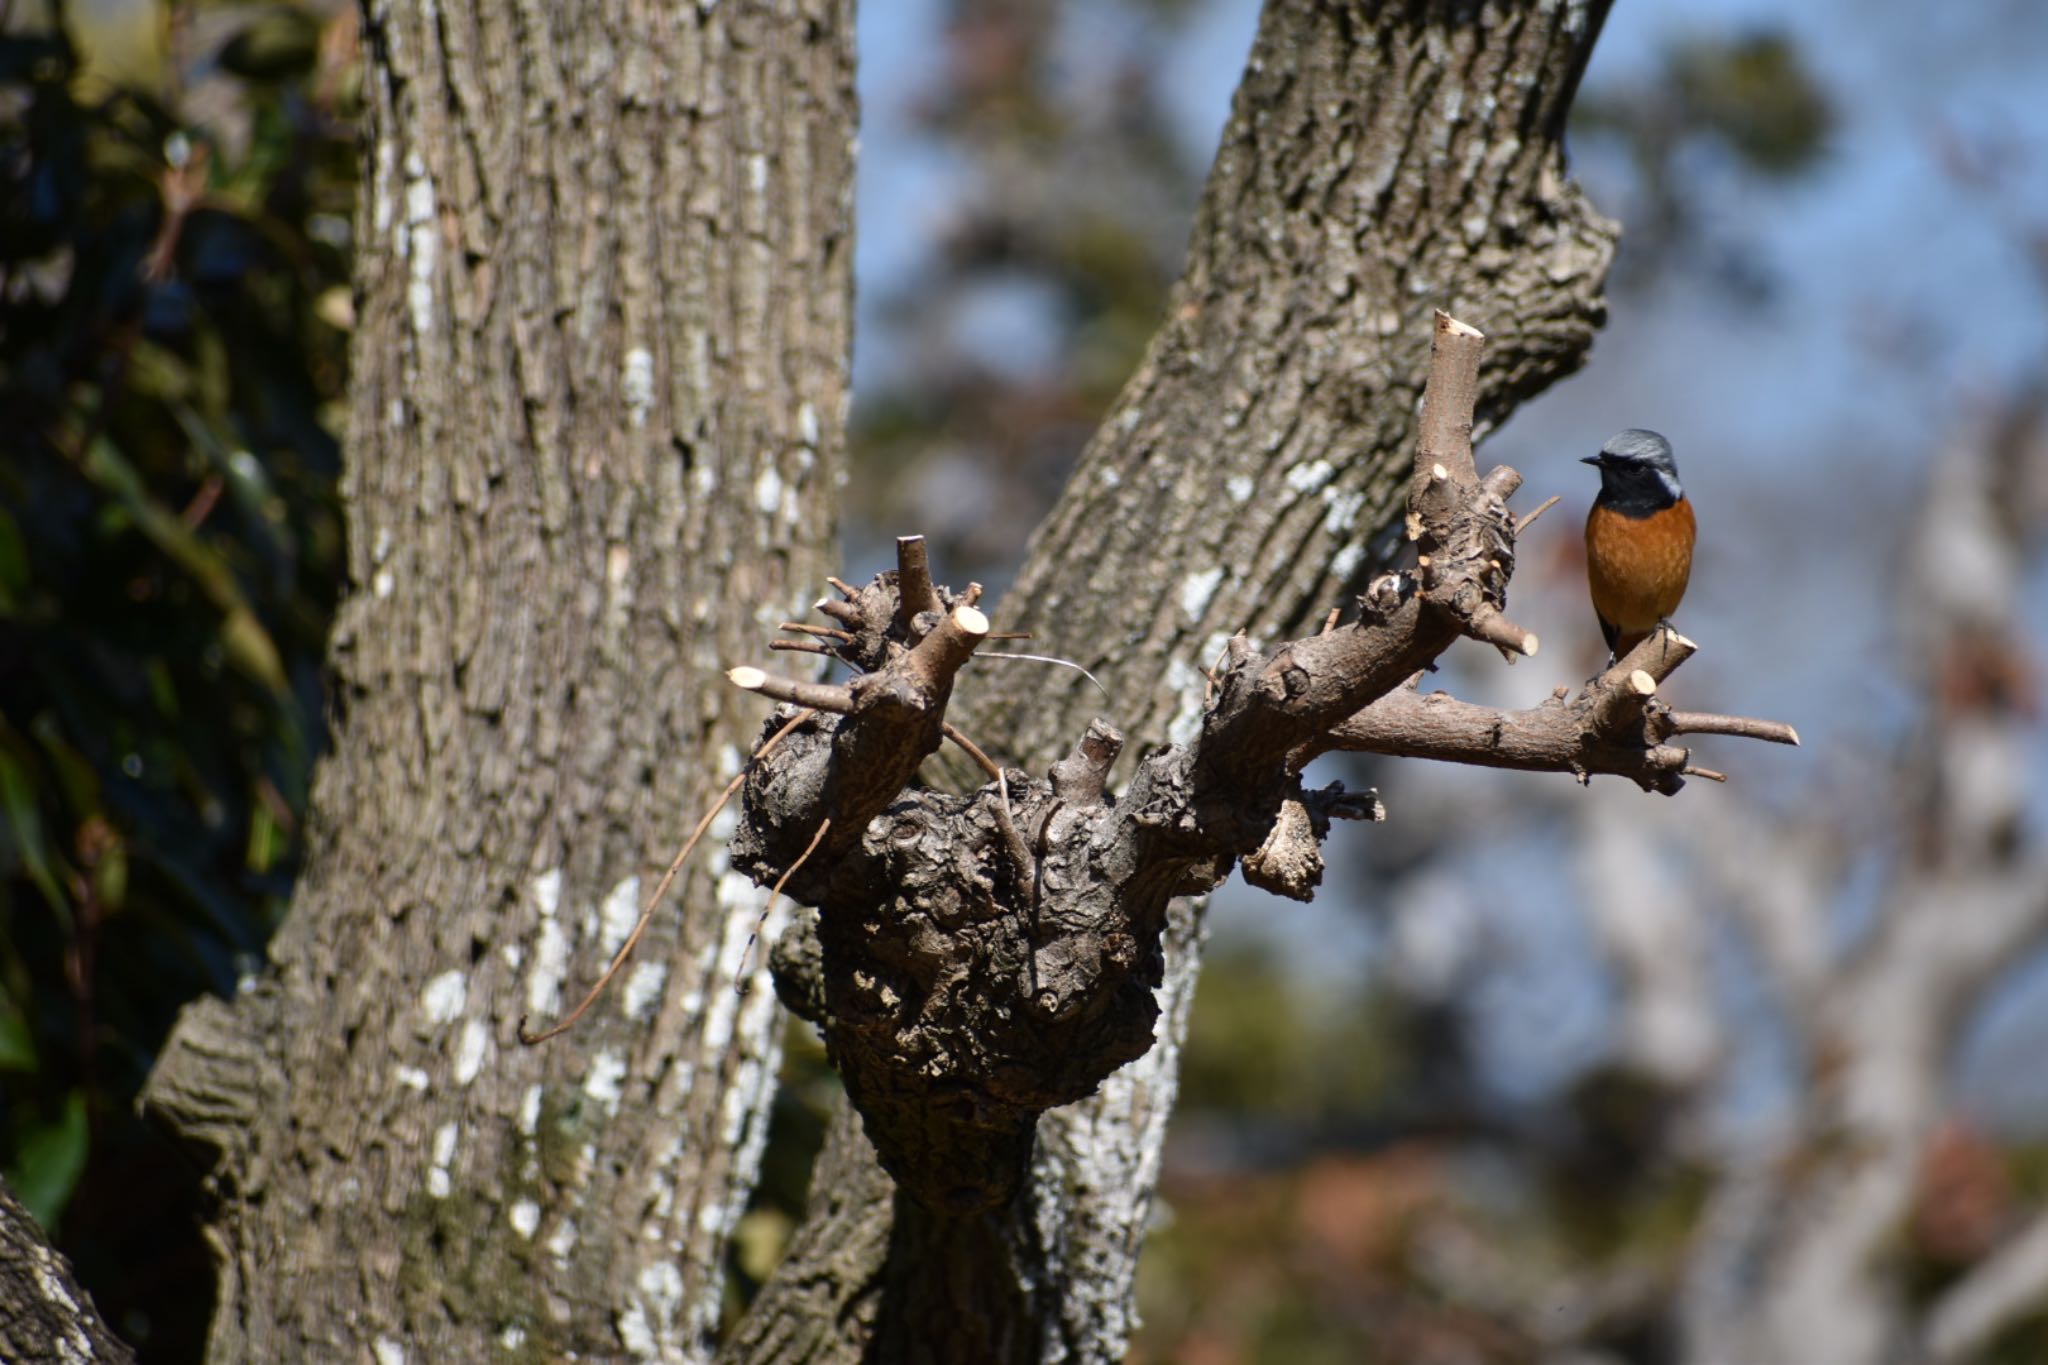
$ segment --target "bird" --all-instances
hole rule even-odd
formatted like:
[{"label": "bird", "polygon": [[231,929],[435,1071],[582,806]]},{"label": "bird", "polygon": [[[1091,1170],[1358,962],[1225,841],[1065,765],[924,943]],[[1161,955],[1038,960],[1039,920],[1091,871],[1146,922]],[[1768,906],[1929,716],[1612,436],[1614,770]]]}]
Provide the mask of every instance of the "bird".
[{"label": "bird", "polygon": [[1580,460],[1599,469],[1602,486],[1586,520],[1585,537],[1589,586],[1593,606],[1613,660],[1618,660],[1659,627],[1668,625],[1688,586],[1696,535],[1695,513],[1679,480],[1671,443],[1654,431],[1630,427],[1609,439],[1598,453]]}]

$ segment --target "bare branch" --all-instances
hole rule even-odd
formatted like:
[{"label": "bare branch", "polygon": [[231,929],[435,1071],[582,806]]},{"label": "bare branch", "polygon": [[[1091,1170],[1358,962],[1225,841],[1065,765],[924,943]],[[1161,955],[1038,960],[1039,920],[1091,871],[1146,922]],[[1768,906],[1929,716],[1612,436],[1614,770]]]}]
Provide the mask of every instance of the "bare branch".
[{"label": "bare branch", "polygon": [[2038,1312],[2048,1295],[2048,1212],[2040,1212],[1985,1260],[1975,1266],[1936,1300],[1928,1314],[1923,1343],[1929,1360],[1939,1365],[1975,1359],[2002,1329],[2020,1317]]},{"label": "bare branch", "polygon": [[950,685],[953,677],[989,632],[988,619],[973,606],[963,603],[957,606],[910,651],[903,661],[904,673],[928,693]]},{"label": "bare branch", "polygon": [[1689,711],[1665,712],[1664,723],[1669,734],[1712,734],[1733,736],[1798,747],[1800,740],[1796,729],[1790,725],[1778,722]]},{"label": "bare branch", "polygon": [[777,701],[788,702],[822,711],[844,714],[853,710],[854,698],[849,689],[842,686],[781,678],[755,667],[742,665],[728,670],[727,677],[736,687],[763,695]]},{"label": "bare branch", "polygon": [[[1688,750],[1662,742],[1669,734],[1684,732],[1652,703],[1658,684],[1649,669],[1632,667],[1639,655],[1658,651],[1647,641],[1627,659],[1593,681],[1569,704],[1560,695],[1527,710],[1502,711],[1461,701],[1441,692],[1424,694],[1406,687],[1390,692],[1333,727],[1296,757],[1297,764],[1331,748],[1513,769],[1627,776],[1648,790],[1673,794],[1687,774],[1725,781],[1725,775],[1691,765]],[[1683,712],[1688,724],[1702,732],[1781,741],[1790,728],[1771,721]],[[1663,657],[1673,661],[1691,653],[1688,641],[1685,650],[1667,649]]]},{"label": "bare branch", "polygon": [[897,541],[898,556],[896,625],[899,632],[907,637],[914,637],[916,617],[922,613],[941,609],[930,575],[926,542],[922,535],[899,537]]},{"label": "bare branch", "polygon": [[[1485,339],[1483,333],[1439,310],[1435,315],[1431,362],[1424,394],[1415,464],[1417,485],[1442,484],[1447,480],[1468,486],[1477,480],[1472,443],[1473,415],[1478,393],[1478,372]],[[1439,466],[1445,477],[1435,477]]]},{"label": "bare branch", "polygon": [[1516,526],[1516,533],[1518,537],[1525,533],[1536,520],[1561,500],[1561,495],[1553,495],[1517,521]]},{"label": "bare branch", "polygon": [[1122,736],[1107,722],[1098,718],[1091,723],[1071,754],[1053,765],[1050,775],[1054,796],[1068,805],[1088,807],[1099,805],[1108,774],[1123,746]]}]

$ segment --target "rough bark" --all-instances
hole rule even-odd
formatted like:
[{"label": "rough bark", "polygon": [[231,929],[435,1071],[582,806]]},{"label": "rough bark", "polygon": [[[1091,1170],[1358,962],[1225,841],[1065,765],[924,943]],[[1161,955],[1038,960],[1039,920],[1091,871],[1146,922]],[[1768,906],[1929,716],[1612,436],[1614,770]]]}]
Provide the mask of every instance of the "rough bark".
[{"label": "rough bark", "polygon": [[50,1246],[40,1226],[0,1180],[0,1360],[27,1365],[43,1362],[62,1362],[66,1365],[126,1365],[134,1359],[133,1352],[109,1330],[63,1257]]},{"label": "rough bark", "polygon": [[[999,628],[1035,631],[1038,647],[1087,664],[1112,697],[986,670],[961,683],[954,719],[1005,763],[1041,773],[1073,744],[1098,708],[1125,733],[1135,754],[1200,727],[1208,665],[1239,628],[1261,643],[1286,638],[1356,591],[1398,546],[1427,364],[1430,311],[1443,307],[1491,334],[1476,416],[1480,432],[1581,363],[1600,322],[1614,232],[1565,177],[1561,140],[1565,115],[1609,4],[1602,0],[1532,6],[1275,0],[1267,6],[1161,331],[1088,450],[996,615]],[[1135,1323],[1131,1295],[1199,959],[1201,916],[1191,903],[1173,902],[1162,939],[1157,1044],[1083,1100],[1039,1121],[1030,1182],[1005,1220],[1009,1280],[1027,1292],[1003,1299],[1029,1322],[1006,1338],[1014,1360],[1120,1361]],[[794,1340],[756,1327],[727,1357],[747,1361],[860,1359],[871,1328],[852,1316]],[[828,1152],[813,1180],[838,1188],[862,1188],[875,1154],[863,1140]],[[755,1311],[782,1314],[816,1265],[800,1240]]]},{"label": "rough bark", "polygon": [[817,591],[839,478],[849,347],[853,85],[848,0],[641,7],[377,2],[368,5],[368,170],[358,225],[358,313],[346,473],[353,588],[334,637],[336,736],[314,788],[313,851],[265,973],[231,1003],[201,1001],[182,1020],[146,1097],[184,1135],[216,1153],[222,1288],[210,1353],[215,1360],[693,1359],[708,1354],[720,1308],[722,1244],[751,1184],[774,1080],[779,1016],[760,970],[745,997],[734,990],[761,893],[725,871],[722,831],[692,865],[616,992],[574,1032],[540,1049],[516,1045],[517,1021],[545,1023],[601,969],[690,820],[738,767],[756,717],[731,706],[718,668]]}]

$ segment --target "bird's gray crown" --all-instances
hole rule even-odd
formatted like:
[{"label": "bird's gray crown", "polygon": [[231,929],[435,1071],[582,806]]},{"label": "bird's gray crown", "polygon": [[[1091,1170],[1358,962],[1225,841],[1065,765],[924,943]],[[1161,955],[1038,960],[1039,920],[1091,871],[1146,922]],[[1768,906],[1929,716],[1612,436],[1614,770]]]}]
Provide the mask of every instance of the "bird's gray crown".
[{"label": "bird's gray crown", "polygon": [[1629,428],[1615,434],[1602,448],[1601,455],[1610,459],[1643,465],[1664,474],[1676,476],[1675,460],[1670,443],[1659,433],[1644,429]]}]

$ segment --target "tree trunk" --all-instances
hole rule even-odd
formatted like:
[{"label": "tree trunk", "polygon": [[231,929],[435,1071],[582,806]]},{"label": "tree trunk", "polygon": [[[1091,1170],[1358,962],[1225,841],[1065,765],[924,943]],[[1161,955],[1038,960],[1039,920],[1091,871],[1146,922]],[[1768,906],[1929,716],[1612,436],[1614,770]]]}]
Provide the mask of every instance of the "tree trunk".
[{"label": "tree trunk", "polygon": [[62,1256],[51,1248],[41,1228],[4,1183],[0,1180],[0,1362],[62,1361],[69,1365],[124,1365],[134,1359],[133,1352],[108,1329]]},{"label": "tree trunk", "polygon": [[817,591],[840,478],[849,348],[854,31],[848,0],[640,7],[373,0],[367,7],[368,163],[358,227],[358,312],[346,474],[352,587],[334,637],[336,736],[313,791],[312,854],[266,971],[232,1002],[202,1001],[183,1017],[145,1098],[187,1137],[215,1151],[221,1281],[213,1360],[687,1359],[708,1354],[719,1316],[723,1243],[752,1183],[776,1071],[779,1012],[744,950],[763,894],[726,870],[718,838],[694,859],[625,978],[573,1033],[531,1050],[514,1041],[522,1015],[544,1026],[575,1000],[616,949],[684,831],[738,767],[760,716],[729,704],[718,671]]},{"label": "tree trunk", "polygon": [[[1112,695],[984,669],[962,684],[953,718],[1001,761],[1040,771],[1072,745],[1098,710],[1122,728],[1134,756],[1167,738],[1187,739],[1201,720],[1208,664],[1237,629],[1271,643],[1344,602],[1397,546],[1436,307],[1489,333],[1478,423],[1484,429],[1581,363],[1600,320],[1615,231],[1565,178],[1561,138],[1570,102],[1608,8],[1607,0],[1572,0],[1550,7],[1272,0],[1265,13],[1163,326],[1034,543],[1019,582],[994,614],[998,628],[1036,631],[1035,647],[1087,664]],[[874,1359],[1121,1361],[1135,1323],[1131,1296],[1199,961],[1201,915],[1183,902],[1169,919],[1158,1044],[1087,1099],[1041,1120],[1031,1186],[1008,1211],[984,1217],[978,1234],[935,1235],[929,1215],[892,1197],[873,1150],[848,1124],[819,1160],[811,1218],[724,1357],[745,1363]]]}]

